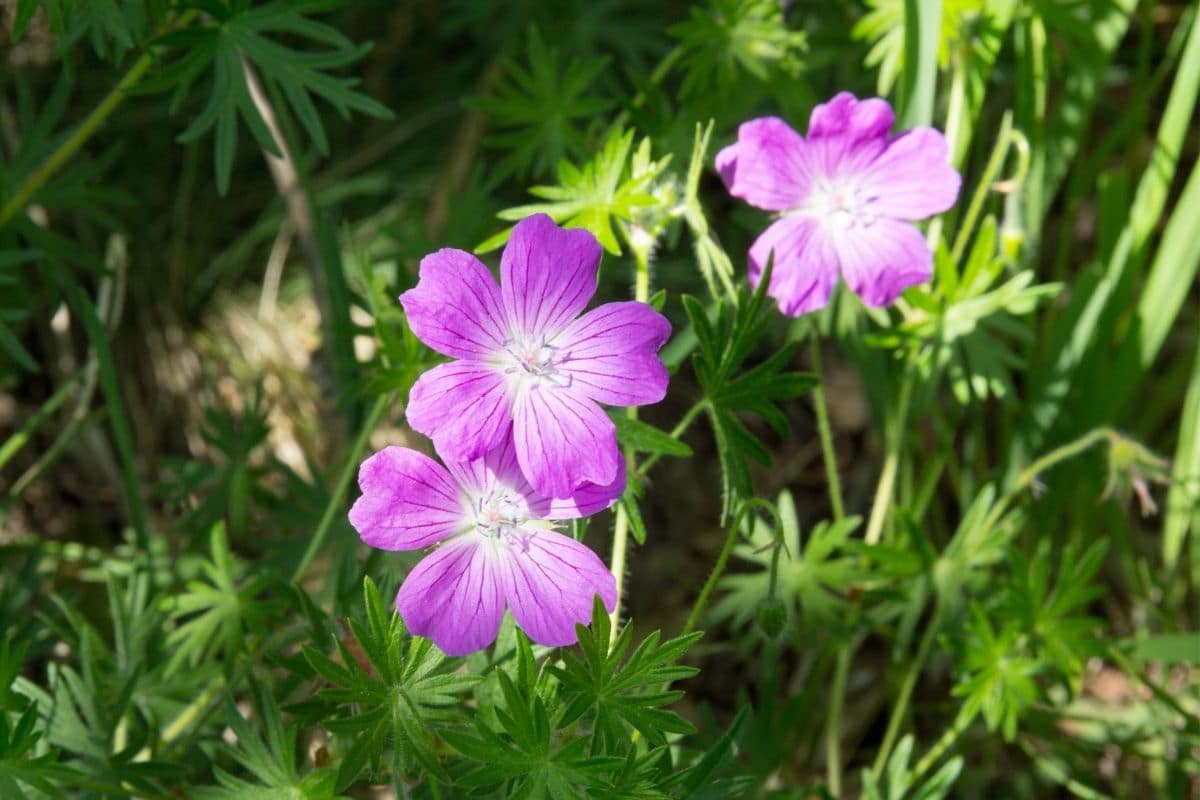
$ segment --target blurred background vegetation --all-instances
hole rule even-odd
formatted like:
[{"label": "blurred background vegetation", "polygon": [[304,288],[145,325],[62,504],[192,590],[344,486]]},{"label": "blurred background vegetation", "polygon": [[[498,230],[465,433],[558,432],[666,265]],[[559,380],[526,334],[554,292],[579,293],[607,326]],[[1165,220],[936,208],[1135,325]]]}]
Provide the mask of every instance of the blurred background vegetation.
[{"label": "blurred background vegetation", "polygon": [[[358,613],[363,570],[394,589],[406,557],[364,552],[341,512],[348,454],[409,441],[401,397],[429,359],[405,329],[394,298],[415,282],[418,259],[440,246],[473,249],[508,227],[500,212],[530,202],[529,187],[569,183],[558,163],[587,164],[625,127],[673,162],[654,190],[682,195],[697,124],[715,124],[698,194],[741,282],[745,251],[762,217],[728,199],[710,158],[747,117],[777,113],[801,130],[810,108],[840,90],[899,97],[902,118],[948,127],[965,180],[960,220],[1002,131],[1015,127],[1025,140],[994,180],[1020,173],[1020,184],[982,198],[1000,249],[1052,290],[1008,300],[986,346],[947,338],[945,353],[920,329],[864,346],[865,315],[839,317],[826,348],[827,389],[849,506],[867,507],[884,452],[883,420],[898,388],[888,376],[889,351],[909,348],[956,391],[914,396],[913,456],[900,467],[901,502],[934,543],[949,541],[980,482],[1009,479],[1040,454],[1103,426],[1119,432],[1039,478],[1043,491],[1020,535],[988,563],[1048,563],[1054,575],[1097,540],[1109,543],[1083,608],[1115,643],[1196,628],[1200,583],[1200,368],[1198,283],[1200,37],[1195,3],[1122,0],[943,0],[934,46],[904,25],[907,2],[832,3],[662,0],[436,0],[333,2],[0,1],[0,623],[27,679],[47,686],[55,663],[72,664],[89,628],[113,648],[114,582],[137,563],[151,566],[167,633],[162,661],[221,668],[221,647],[233,651],[301,613],[252,579],[263,571],[306,576],[303,587],[332,616]],[[1022,735],[1009,744],[976,732],[957,791],[977,797],[1197,797],[1196,652],[1163,660],[1127,647],[1128,664],[1069,648],[1070,707],[1022,706]],[[805,726],[823,693],[796,688],[824,668],[820,611],[766,650],[735,601],[718,605],[680,711],[706,732],[725,727],[745,702],[759,709],[744,756],[769,790],[820,769],[817,726]],[[628,612],[639,631],[678,631],[722,541],[717,450],[706,430],[687,434],[696,458],[663,460],[642,500],[647,542],[632,557]],[[784,405],[791,436],[751,419],[774,462],[753,472],[759,495],[772,498],[787,488],[802,530],[829,514],[811,406],[799,399]],[[905,646],[879,640],[849,677],[846,763],[865,764],[883,732],[891,671]],[[692,230],[676,218],[647,221],[611,199],[596,203],[621,224],[662,225],[654,257],[654,288],[701,294]],[[198,606],[172,605],[173,595],[223,559],[242,610],[188,632]],[[932,740],[952,716],[948,664],[934,660],[915,690],[913,728]],[[642,416],[668,429],[701,392],[688,366],[678,369],[668,399]],[[621,239],[602,266],[602,297],[627,298],[633,262]],[[201,669],[190,684],[177,677],[149,707],[175,708],[209,676]],[[777,345],[810,323],[777,320],[768,337]],[[222,521],[229,551],[220,556],[211,531]],[[673,299],[665,310],[681,331],[688,321]],[[591,525],[603,555],[609,519]],[[1180,732],[1176,693],[1193,715]],[[331,546],[308,552],[318,526]]]}]

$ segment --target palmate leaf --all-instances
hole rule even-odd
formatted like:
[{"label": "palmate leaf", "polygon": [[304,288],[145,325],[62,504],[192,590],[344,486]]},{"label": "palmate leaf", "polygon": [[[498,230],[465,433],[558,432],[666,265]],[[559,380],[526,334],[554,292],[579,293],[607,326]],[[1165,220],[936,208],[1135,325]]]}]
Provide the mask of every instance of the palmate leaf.
[{"label": "palmate leaf", "polygon": [[[582,167],[578,168],[563,160],[558,167],[559,186],[534,186],[529,192],[550,201],[520,206],[504,210],[497,216],[506,220],[519,220],[536,213],[545,213],[566,227],[582,227],[593,233],[606,251],[615,255],[622,253],[614,228],[616,222],[632,222],[636,215],[660,205],[662,201],[653,194],[655,183],[670,162],[670,155],[654,161],[650,155],[650,138],[643,139],[637,151],[633,152],[634,131],[614,131],[597,155]],[[509,229],[487,240],[476,248],[477,252],[485,252],[503,244],[511,233]]]},{"label": "palmate leaf", "polygon": [[280,600],[267,591],[272,585],[273,577],[263,574],[246,579],[242,578],[243,567],[236,560],[229,548],[224,525],[220,523],[213,526],[210,536],[210,559],[203,562],[200,568],[207,580],[191,582],[184,593],[170,600],[169,609],[172,618],[180,624],[168,634],[167,642],[174,652],[166,668],[169,674],[221,656],[227,668],[232,665],[237,654],[243,650],[249,635],[266,635],[280,606]]},{"label": "palmate leaf", "polygon": [[720,584],[727,593],[711,612],[715,619],[731,619],[740,626],[752,621],[761,605],[771,596],[770,571],[776,545],[783,548],[778,556],[776,595],[782,600],[789,616],[801,618],[806,629],[836,627],[845,612],[844,592],[851,586],[867,577],[856,558],[844,548],[860,521],[859,517],[850,517],[837,522],[822,521],[803,540],[795,506],[790,492],[784,491],[779,496],[776,507],[782,529],[779,539],[772,526],[756,516],[744,527],[745,539],[734,549],[734,555],[757,567],[756,571],[728,576]]},{"label": "palmate leaf", "polygon": [[57,41],[56,55],[67,57],[74,53],[76,43],[85,38],[90,41],[95,52],[102,57],[117,61],[131,48],[145,40],[148,30],[152,29],[166,12],[167,4],[150,0],[41,0],[17,0],[11,38],[14,42],[20,39],[39,7],[44,11],[46,20]]},{"label": "palmate leaf", "polygon": [[959,680],[953,691],[953,695],[965,698],[962,713],[969,717],[981,712],[989,730],[1001,730],[1006,742],[1015,738],[1021,714],[1037,700],[1040,691],[1035,680],[1040,668],[1039,662],[1023,654],[1018,646],[1023,636],[1019,623],[1012,621],[1005,623],[997,632],[982,609],[974,604]]},{"label": "palmate leaf", "polygon": [[[1052,665],[1060,677],[1070,685],[1080,676],[1086,659],[1103,651],[1103,641],[1099,638],[1102,622],[1081,612],[1104,591],[1102,586],[1092,580],[1102,564],[1108,541],[1100,539],[1081,554],[1072,545],[1051,557],[1051,542],[1043,539],[1031,560],[1015,549],[1009,551],[1010,576],[1001,606],[1004,618],[1018,621],[1028,635],[1031,647],[1046,662]],[[1057,580],[1051,584],[1051,562],[1059,563]]]},{"label": "palmate leaf", "polygon": [[[569,726],[577,719],[561,712],[555,698],[544,698],[540,690],[532,649],[525,635],[517,634],[515,679],[504,669],[496,669],[491,676],[498,683],[503,704],[495,709],[499,730],[481,714],[476,715],[474,732],[447,730],[442,733],[448,744],[479,765],[456,780],[457,785],[470,791],[501,789],[501,796],[515,798],[581,798],[612,790],[612,773],[627,759],[588,748],[592,738]],[[597,613],[604,615],[602,604],[596,599]]]},{"label": "palmate leaf", "polygon": [[[336,76],[330,72],[360,59],[371,45],[356,45],[336,30],[308,17],[341,4],[324,0],[296,3],[280,0],[251,8],[244,2],[226,4],[198,0],[192,5],[205,11],[207,22],[161,36],[156,44],[184,51],[181,56],[161,69],[155,77],[143,82],[142,91],[172,91],[172,108],[177,108],[189,93],[193,82],[211,67],[214,81],[207,103],[179,137],[180,141],[192,141],[215,127],[215,161],[218,190],[223,194],[228,190],[237,143],[239,116],[263,150],[278,156],[279,148],[253,101],[241,59],[246,59],[267,83],[277,86],[319,152],[328,153],[328,140],[313,98],[319,98],[334,107],[344,119],[353,111],[389,118],[389,109],[354,89],[357,79]],[[275,37],[287,36],[326,46],[321,50],[298,50],[280,43]]]},{"label": "palmate leaf", "polygon": [[585,131],[579,125],[595,121],[614,104],[610,99],[596,94],[593,84],[608,66],[608,58],[594,58],[582,61],[573,58],[563,65],[558,48],[548,47],[535,26],[528,34],[525,64],[510,59],[505,74],[496,82],[492,94],[474,99],[470,103],[487,114],[495,132],[487,137],[487,144],[506,152],[492,180],[498,182],[508,175],[544,175],[563,159],[582,157],[585,152]]},{"label": "palmate leaf", "polygon": [[318,692],[318,700],[331,707],[324,710],[325,727],[349,743],[336,776],[335,789],[340,791],[357,779],[364,767],[377,767],[380,755],[390,749],[389,770],[405,776],[418,765],[435,776],[444,777],[444,771],[434,749],[434,735],[441,727],[457,724],[462,720],[461,698],[478,680],[477,676],[454,673],[459,662],[443,656],[428,639],[408,636],[397,612],[386,613],[379,591],[369,577],[363,580],[367,623],[350,620],[349,627],[354,640],[337,640],[340,663],[313,647],[303,649],[307,662],[329,685]]},{"label": "palmate leaf", "polygon": [[816,385],[817,379],[810,374],[786,370],[795,350],[795,345],[787,345],[754,367],[742,371],[743,364],[760,339],[770,318],[763,310],[771,270],[769,266],[753,294],[741,287],[736,305],[719,304],[716,322],[710,322],[702,303],[690,296],[683,296],[683,304],[698,341],[698,351],[693,358],[695,371],[706,396],[707,409],[713,428],[722,467],[723,491],[723,519],[727,519],[741,498],[749,497],[752,490],[747,457],[769,467],[771,461],[768,449],[739,418],[740,413],[749,412],[758,415],[781,436],[787,435],[791,429],[778,403],[801,396]]},{"label": "palmate leaf", "polygon": [[867,336],[869,343],[887,349],[906,348],[912,352],[916,364],[930,379],[923,390],[932,394],[941,378],[946,377],[957,400],[964,405],[994,397],[1010,404],[1017,400],[1013,377],[1026,365],[1013,346],[1027,344],[1033,335],[1016,318],[1028,315],[1063,289],[1060,283],[1034,284],[1034,273],[1028,269],[1005,279],[1005,262],[997,247],[997,223],[990,215],[982,224],[971,251],[960,272],[943,246],[935,255],[935,282],[932,288],[917,287],[904,294],[918,312],[892,329]]},{"label": "palmate leaf", "polygon": [[39,744],[45,733],[39,729],[38,707],[11,687],[21,672],[26,648],[23,644],[15,644],[13,639],[6,637],[0,647],[0,796],[24,799],[30,797],[29,789],[55,798],[64,796],[63,790],[77,774],[73,769],[58,763],[59,752]]},{"label": "palmate leaf", "polygon": [[562,684],[560,694],[567,704],[558,725],[564,727],[581,719],[590,723],[596,739],[592,752],[615,752],[618,742],[628,741],[631,733],[636,730],[652,745],[666,745],[666,735],[692,733],[694,728],[680,716],[663,708],[679,699],[684,692],[666,688],[670,683],[692,677],[699,670],[676,664],[687,649],[702,636],[699,632],[662,642],[657,631],[649,635],[626,657],[632,642],[632,625],[626,625],[612,642],[608,615],[597,597],[594,607],[591,628],[577,627],[581,656],[572,651],[563,652],[562,667],[548,666],[547,670],[559,678]]},{"label": "palmate leaf", "polygon": [[768,81],[774,73],[796,75],[801,65],[800,55],[806,44],[805,33],[788,29],[783,17],[783,5],[775,0],[712,0],[707,8],[692,7],[690,19],[669,29],[669,33],[678,40],[683,53],[682,66],[685,76],[681,89],[683,96],[692,98],[727,92],[736,86],[740,74],[744,72],[761,81]]},{"label": "palmate leaf", "polygon": [[230,727],[237,737],[237,748],[225,748],[231,757],[253,777],[253,781],[237,777],[218,767],[213,767],[218,786],[191,787],[189,795],[200,800],[229,800],[251,797],[267,800],[330,800],[342,796],[334,793],[334,771],[329,768],[317,768],[302,776],[297,770],[295,760],[297,729],[295,725],[285,727],[274,699],[263,687],[255,687],[255,708],[257,715],[253,725],[245,719],[235,706],[230,704],[226,714]]}]

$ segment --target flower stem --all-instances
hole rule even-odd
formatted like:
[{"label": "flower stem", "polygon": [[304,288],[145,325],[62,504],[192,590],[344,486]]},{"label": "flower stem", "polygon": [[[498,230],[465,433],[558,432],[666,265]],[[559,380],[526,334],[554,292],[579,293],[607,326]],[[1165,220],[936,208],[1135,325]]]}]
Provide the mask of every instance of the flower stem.
[{"label": "flower stem", "polygon": [[877,544],[882,534],[887,514],[892,502],[894,486],[899,463],[900,452],[904,437],[904,428],[913,387],[912,373],[906,372],[901,385],[900,394],[891,423],[885,432],[887,439],[885,460],[874,499],[864,540],[869,545]]},{"label": "flower stem", "polygon": [[815,409],[831,506],[834,520],[840,522],[844,517],[844,509],[841,487],[825,395],[825,387],[819,341],[814,331],[810,339],[810,352],[813,372],[817,375],[819,383],[813,395]]},{"label": "flower stem", "polygon": [[975,712],[968,713],[966,705],[960,709],[951,727],[946,730],[930,750],[914,767],[909,777],[910,785],[916,786],[927,771],[935,765],[968,727],[975,718]]},{"label": "flower stem", "polygon": [[738,531],[742,516],[738,514],[730,527],[716,563],[694,604],[685,624],[682,635],[688,634],[694,629],[707,603],[708,599],[724,571],[738,536]]},{"label": "flower stem", "polygon": [[841,791],[841,754],[840,750],[841,732],[841,720],[852,649],[850,643],[842,643],[837,650],[833,687],[826,729],[826,760],[827,788],[832,798],[839,798]]},{"label": "flower stem", "polygon": [[[819,382],[813,394],[814,403],[833,518],[836,523],[844,520],[844,506],[825,394],[825,386],[818,333],[814,325],[809,339],[811,367]],[[831,796],[838,799],[841,792],[841,722],[845,691],[853,649],[849,642],[842,642],[837,649],[833,687],[825,731],[827,787]]]},{"label": "flower stem", "polygon": [[[154,53],[146,52],[141,56],[110,92],[69,137],[60,144],[56,149],[20,186],[0,210],[0,228],[27,204],[30,199],[91,137],[124,100],[155,62]],[[197,15],[197,11],[188,11],[179,18],[176,28],[184,27]]]},{"label": "flower stem", "polygon": [[[629,523],[628,514],[623,502],[616,507],[613,542],[610,568],[615,580],[616,601],[610,616],[610,643],[615,643],[619,632],[628,543]],[[644,303],[648,302],[650,294],[649,248],[630,246],[635,257],[634,300]],[[626,460],[626,472],[629,481],[636,481],[640,473],[637,468],[635,450],[627,447],[624,456]],[[625,410],[629,419],[637,419],[637,407],[629,407]]]},{"label": "flower stem", "polygon": [[872,775],[878,780],[888,760],[906,714],[916,682],[928,656],[941,625],[940,605],[934,612],[924,633],[915,656],[909,664],[901,685],[897,700],[892,710],[881,746],[872,768]]},{"label": "flower stem", "polygon": [[344,496],[351,480],[358,468],[361,455],[367,444],[370,434],[378,424],[384,412],[390,406],[393,395],[390,393],[377,398],[355,440],[313,536],[300,561],[295,568],[290,579],[291,584],[298,584],[323,545],[336,515],[341,509]]}]

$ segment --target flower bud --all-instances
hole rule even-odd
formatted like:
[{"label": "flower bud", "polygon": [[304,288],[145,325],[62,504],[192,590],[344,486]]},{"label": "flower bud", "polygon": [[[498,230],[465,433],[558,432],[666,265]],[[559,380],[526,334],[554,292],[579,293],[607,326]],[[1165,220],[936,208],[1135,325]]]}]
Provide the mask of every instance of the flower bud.
[{"label": "flower bud", "polygon": [[758,626],[766,637],[770,639],[778,638],[782,634],[787,622],[788,612],[783,602],[778,597],[772,596],[765,599],[759,604],[756,617]]}]

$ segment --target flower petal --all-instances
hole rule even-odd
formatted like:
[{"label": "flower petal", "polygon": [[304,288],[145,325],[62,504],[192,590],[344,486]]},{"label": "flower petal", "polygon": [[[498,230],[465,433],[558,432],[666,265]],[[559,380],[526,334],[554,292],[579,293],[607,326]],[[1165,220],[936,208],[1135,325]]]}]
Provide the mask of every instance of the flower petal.
[{"label": "flower petal", "polygon": [[624,491],[626,484],[626,471],[624,459],[618,459],[618,469],[616,478],[610,484],[602,485],[588,482],[577,486],[569,496],[562,498],[545,498],[538,496],[530,499],[531,513],[537,518],[548,520],[561,520],[581,518],[595,514],[612,506]]},{"label": "flower petal", "polygon": [[850,92],[841,92],[826,103],[817,105],[811,112],[807,136],[810,140],[827,137],[840,137],[852,142],[886,136],[894,122],[894,114],[889,103],[879,98],[859,100]]},{"label": "flower petal", "polygon": [[406,416],[413,429],[432,438],[443,460],[468,460],[480,456],[507,434],[512,418],[511,404],[505,376],[488,365],[459,361],[433,367],[418,378],[410,393]]},{"label": "flower petal", "polygon": [[361,464],[358,479],[362,493],[349,512],[349,520],[365,543],[384,550],[412,550],[426,547],[460,532],[464,522],[466,510],[461,492],[443,467],[427,456],[411,449],[391,446],[373,455]]},{"label": "flower petal", "polygon": [[810,217],[795,216],[780,219],[767,228],[752,245],[749,254],[750,265],[749,278],[752,285],[756,287],[773,251],[774,259],[768,294],[777,300],[782,313],[791,316],[799,316],[826,306],[838,279],[837,253],[826,230],[820,222]]},{"label": "flower petal", "polygon": [[859,224],[840,232],[835,240],[843,275],[849,288],[859,295],[868,306],[883,306],[892,303],[905,288],[929,280],[932,268],[931,252],[922,234],[912,224],[883,217],[868,225]]},{"label": "flower petal", "polygon": [[669,378],[668,373],[657,353],[669,337],[672,328],[668,320],[645,302],[627,301],[606,304],[589,311],[569,326],[555,341],[562,354],[559,366],[571,379],[571,385],[598,402],[614,405],[633,406],[660,402],[665,395]]},{"label": "flower petal", "polygon": [[716,166],[731,194],[759,208],[771,211],[780,211],[800,206],[809,193],[811,167],[803,138],[783,120],[775,117],[766,117],[748,121],[740,125],[736,142],[720,151],[716,158]]},{"label": "flower petal", "polygon": [[501,293],[510,324],[518,331],[529,337],[551,336],[563,328],[582,311],[595,292],[601,248],[594,235],[584,229],[562,229],[546,214],[538,214],[525,218],[514,227],[501,259]]},{"label": "flower petal", "polygon": [[604,485],[610,484],[616,478],[620,459],[613,422],[593,401],[572,390],[534,384],[519,394],[514,405],[513,432],[520,468],[536,492],[547,497],[565,498],[571,496],[579,485],[587,482]]},{"label": "flower petal", "polygon": [[932,128],[915,128],[893,139],[884,151],[862,173],[861,179],[864,190],[874,196],[870,206],[873,213],[904,220],[917,220],[946,211],[957,199],[961,182],[960,174],[949,164],[947,143],[942,133]]},{"label": "flower petal", "polygon": [[504,610],[504,594],[496,570],[496,556],[491,545],[473,533],[447,542],[415,566],[403,583],[396,598],[396,606],[406,626],[413,634],[428,637],[449,656],[462,656],[485,647],[495,639]]},{"label": "flower petal", "polygon": [[512,534],[506,555],[497,565],[505,598],[516,622],[536,643],[549,646],[566,646],[576,642],[575,623],[590,623],[594,596],[599,595],[610,613],[616,602],[615,578],[596,554],[584,545],[567,536],[542,529],[519,529]]},{"label": "flower petal", "polygon": [[506,338],[499,288],[487,267],[470,253],[453,249],[442,249],[422,258],[418,285],[399,296],[410,326],[418,338],[433,349],[445,355],[457,358],[486,356],[503,348]]}]

